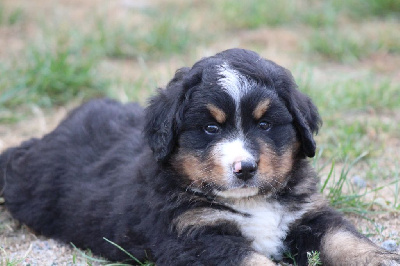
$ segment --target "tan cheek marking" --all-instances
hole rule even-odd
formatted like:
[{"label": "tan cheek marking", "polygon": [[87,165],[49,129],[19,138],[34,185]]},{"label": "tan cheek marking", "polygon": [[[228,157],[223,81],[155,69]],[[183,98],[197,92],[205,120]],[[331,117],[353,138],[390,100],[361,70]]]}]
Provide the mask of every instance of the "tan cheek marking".
[{"label": "tan cheek marking", "polygon": [[261,178],[269,182],[275,180],[277,184],[272,183],[272,185],[278,185],[286,183],[287,174],[291,171],[293,165],[293,161],[294,151],[290,148],[284,151],[284,153],[280,156],[270,148],[265,143],[261,143],[261,149],[259,166],[259,170]]},{"label": "tan cheek marking", "polygon": [[172,163],[173,167],[178,171],[182,171],[189,179],[191,185],[199,187],[205,182],[213,182],[213,183],[221,186],[225,186],[227,185],[224,180],[225,172],[222,166],[221,166],[214,161],[214,158],[210,158],[203,162],[193,155],[188,152],[179,151],[175,158],[173,158]]},{"label": "tan cheek marking", "polygon": [[280,156],[276,156],[276,160],[274,162],[274,167],[277,174],[282,176],[286,176],[291,170],[293,166],[293,150],[290,148],[289,148]]},{"label": "tan cheek marking", "polygon": [[260,154],[259,171],[262,176],[270,176],[274,175],[274,172],[272,160],[273,154],[267,149],[263,147]]},{"label": "tan cheek marking", "polygon": [[210,170],[208,171],[212,172],[211,175],[213,177],[213,181],[214,183],[224,187],[227,186],[228,186],[226,178],[226,173],[223,167],[214,160],[214,158],[209,158],[211,159],[207,160],[207,166]]},{"label": "tan cheek marking", "polygon": [[270,105],[270,99],[266,99],[262,101],[261,101],[254,110],[253,113],[253,117],[256,119],[254,120],[259,120],[265,113],[268,109]]},{"label": "tan cheek marking", "polygon": [[173,167],[179,171],[183,172],[189,179],[192,183],[193,185],[197,185],[197,186],[201,185],[201,178],[203,175],[202,171],[200,169],[200,163],[197,159],[197,158],[188,154],[182,152],[178,152],[178,154],[172,159],[172,163]]},{"label": "tan cheek marking", "polygon": [[226,121],[226,113],[224,111],[212,104],[207,104],[207,108],[218,123],[222,124],[223,123]]}]

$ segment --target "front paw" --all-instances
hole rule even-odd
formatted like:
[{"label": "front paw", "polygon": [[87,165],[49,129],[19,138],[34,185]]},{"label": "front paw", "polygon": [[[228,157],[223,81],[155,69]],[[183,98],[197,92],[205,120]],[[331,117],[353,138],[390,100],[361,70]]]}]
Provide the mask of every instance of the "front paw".
[{"label": "front paw", "polygon": [[364,255],[357,257],[359,258],[354,258],[353,263],[354,261],[354,265],[358,265],[379,266],[393,266],[400,265],[400,256],[399,254],[391,253],[379,250],[380,251],[374,251],[366,253]]},{"label": "front paw", "polygon": [[273,261],[269,259],[265,256],[255,252],[252,253],[245,257],[241,264],[241,266],[276,266],[276,265]]},{"label": "front paw", "polygon": [[380,261],[375,265],[384,266],[393,266],[400,265],[400,255],[398,254],[391,253],[388,253],[384,254],[380,254],[380,256],[378,256]]}]

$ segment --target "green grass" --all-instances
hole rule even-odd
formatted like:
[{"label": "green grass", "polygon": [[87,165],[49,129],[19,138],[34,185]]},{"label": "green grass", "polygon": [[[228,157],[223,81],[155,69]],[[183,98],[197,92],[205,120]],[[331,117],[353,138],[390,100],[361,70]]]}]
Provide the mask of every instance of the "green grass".
[{"label": "green grass", "polygon": [[[84,252],[79,249],[72,243],[71,244],[77,253],[78,252],[80,257],[86,259],[86,263],[91,266],[93,262],[94,263],[106,266],[124,266],[133,265],[130,263],[120,263],[122,262],[110,263],[110,262],[106,260],[93,257],[93,256],[90,250],[88,250]],[[106,238],[102,238],[111,245],[117,248],[126,254],[135,265],[144,266],[154,266],[154,263],[153,263],[149,261],[142,262],[140,261],[122,247]],[[74,254],[73,258],[73,264],[74,262],[74,265],[77,258]]]},{"label": "green grass", "polygon": [[[367,203],[362,200],[369,191],[365,191],[361,193],[355,189],[352,185],[350,180],[349,173],[350,169],[367,154],[362,154],[355,160],[349,163],[348,160],[345,160],[338,178],[336,175],[335,170],[335,161],[332,162],[330,170],[326,178],[321,185],[320,191],[326,195],[329,200],[331,205],[340,211],[347,213],[354,213],[362,215],[366,215],[371,206],[371,203]],[[348,193],[344,193],[344,188],[349,189]]]},{"label": "green grass", "polygon": [[[42,25],[39,29],[44,36],[41,40],[32,42],[21,55],[16,56],[0,65],[0,75],[7,78],[0,79],[0,122],[15,122],[27,116],[35,106],[45,108],[65,104],[77,98],[84,99],[106,95],[115,97],[120,92],[112,92],[108,89],[109,85],[108,73],[98,71],[102,61],[111,59],[158,60],[177,54],[181,54],[187,52],[194,42],[200,41],[200,37],[190,30],[190,17],[186,14],[181,14],[174,10],[174,6],[166,6],[164,11],[153,9],[140,11],[146,19],[140,23],[125,23],[121,20],[109,20],[103,15],[88,23],[91,32],[84,28],[73,29],[60,22],[57,27]],[[124,81],[123,94],[130,100],[137,100],[144,86],[149,84],[148,77],[135,81],[128,87]],[[5,13],[0,9],[3,19]]]},{"label": "green grass", "polygon": [[[384,140],[386,136],[398,136],[398,131],[393,123],[381,119],[381,113],[390,112],[400,110],[400,85],[385,79],[380,79],[370,74],[362,75],[355,77],[338,73],[341,79],[324,83],[323,78],[315,78],[313,70],[307,67],[298,67],[294,72],[300,90],[310,96],[318,108],[323,119],[324,123],[319,135],[317,138],[319,146],[324,147],[324,159],[335,157],[355,159],[360,153],[367,152],[373,158],[379,155],[385,146]],[[370,141],[373,137],[374,141]]]},{"label": "green grass", "polygon": [[129,80],[129,81],[118,79],[120,80],[110,80],[113,85],[108,92],[108,96],[115,99],[125,102],[130,101],[137,102],[145,106],[149,97],[157,86],[156,81],[150,76],[146,77],[142,76],[134,80]]},{"label": "green grass", "polygon": [[400,209],[400,197],[399,199],[400,193],[400,169],[398,165],[395,172],[393,175],[395,182],[396,182],[395,185],[393,192],[393,197],[394,199],[392,204],[393,208],[395,208],[398,212]]},{"label": "green grass", "polygon": [[308,266],[315,266],[322,265],[322,263],[320,259],[320,253],[317,251],[310,251],[312,252],[307,252]]},{"label": "green grass", "polygon": [[339,10],[346,13],[355,19],[363,20],[367,17],[376,17],[391,18],[400,19],[400,2],[397,0],[336,0],[332,1]]},{"label": "green grass", "polygon": [[[395,189],[394,193],[398,192],[399,180],[398,176],[386,182],[380,182],[379,186],[360,188],[356,187],[351,181],[351,177],[358,173],[360,168],[355,166],[367,156],[367,153],[363,153],[355,159],[351,161],[348,159],[338,161],[340,166],[336,165],[336,161],[332,159],[330,169],[325,178],[321,182],[320,192],[327,196],[331,206],[344,213],[351,214],[356,214],[366,218],[371,214],[377,210],[394,211],[399,208],[397,195],[392,202],[388,202],[381,206],[381,202],[375,201],[380,190],[394,185]],[[321,169],[327,165],[325,164],[321,166],[314,162],[319,160],[322,154],[318,154],[318,158],[313,161],[321,175]]]},{"label": "green grass", "polygon": [[325,156],[335,156],[341,158],[347,157],[351,158],[355,158],[361,153],[365,152],[369,155],[380,148],[379,143],[372,143],[367,136],[367,132],[366,132],[368,128],[366,124],[358,121],[347,123],[343,123],[343,121],[338,121],[334,122],[328,121],[334,124],[330,127],[327,126],[328,129],[323,130],[323,140],[321,146],[324,147],[325,152]]},{"label": "green grass", "polygon": [[368,33],[362,33],[366,30],[358,27],[360,26],[350,27],[336,25],[313,30],[311,34],[305,40],[302,46],[304,51],[310,55],[310,59],[312,59],[316,56],[322,59],[344,63],[353,63],[369,57],[375,53],[381,52],[395,54],[400,53],[400,32],[396,26],[392,26],[390,24],[382,29],[377,27],[374,34]]},{"label": "green grass", "polygon": [[359,153],[367,152],[368,154],[367,158],[378,158],[383,155],[382,153],[385,148],[387,148],[385,141],[388,137],[395,138],[399,134],[395,124],[392,122],[386,121],[376,114],[372,115],[367,112],[347,112],[348,115],[347,120],[341,117],[347,115],[345,111],[341,114],[326,116],[325,122],[320,134],[317,138],[321,147],[324,147],[325,156],[328,157],[336,156],[342,158],[347,157],[355,159]]},{"label": "green grass", "polygon": [[400,54],[400,37],[399,24],[397,23],[393,23],[388,25],[389,26],[380,31],[379,32],[376,39],[374,37],[374,46],[376,47],[376,51],[389,53],[390,54]]},{"label": "green grass", "polygon": [[284,0],[280,1],[268,0],[253,0],[245,1],[235,0],[231,1],[223,0],[221,1],[215,1],[213,8],[217,11],[218,15],[222,17],[224,22],[228,28],[251,28],[249,29],[256,28],[263,26],[277,26],[291,22],[296,15],[296,0]]},{"label": "green grass", "polygon": [[[146,23],[142,23],[130,25],[125,24],[123,21],[110,22],[102,17],[98,18],[94,27],[94,34],[88,38],[88,45],[100,54],[107,57],[124,59],[129,58],[139,58],[157,60],[176,54],[186,53],[192,44],[200,39],[194,32],[190,30],[188,20],[184,14],[179,14],[175,12],[162,12],[154,10],[147,10],[145,14],[147,18]],[[167,7],[168,11],[173,7]],[[154,21],[154,17],[159,18]]]},{"label": "green grass", "polygon": [[295,15],[298,16],[298,20],[304,24],[313,28],[318,29],[326,27],[331,27],[337,24],[339,14],[333,6],[331,1],[322,1],[314,3],[310,9],[310,5],[306,4],[303,4],[303,9]]},{"label": "green grass", "polygon": [[238,0],[230,1],[225,0],[213,2],[218,15],[222,17],[227,27],[237,29],[251,29],[268,26],[297,25],[302,24],[317,28],[336,25],[341,19],[351,19],[355,21],[361,21],[369,17],[388,18],[400,19],[400,2],[397,0],[340,0],[318,1],[306,0],[301,1],[287,0],[280,1],[266,0],[258,0],[242,1]]},{"label": "green grass", "polygon": [[[308,259],[307,265],[310,266],[315,266],[322,265],[322,263],[320,259],[320,253],[317,251],[310,251],[312,252],[307,252],[307,261]],[[291,260],[291,265],[297,266],[296,259],[296,255],[289,253],[291,252],[286,252],[285,254],[284,252],[284,257]],[[279,265],[281,265],[280,263]],[[286,265],[285,263],[284,265]]]},{"label": "green grass", "polygon": [[325,116],[327,114],[335,115],[352,110],[357,111],[367,111],[372,109],[376,111],[389,110],[400,108],[400,101],[398,101],[400,94],[400,84],[392,82],[388,79],[377,78],[375,75],[365,74],[354,77],[350,74],[337,73],[339,77],[335,80],[329,80],[327,83],[320,79],[316,79],[313,74],[313,70],[306,67],[299,67],[294,70],[294,75],[301,91],[310,96],[318,107],[321,113]]},{"label": "green grass", "polygon": [[[343,212],[369,215],[376,206],[368,200],[384,187],[392,189],[393,196],[387,206],[396,211],[400,210],[399,169],[395,170],[381,166],[379,159],[385,149],[386,139],[400,137],[396,119],[389,115],[400,110],[400,84],[392,80],[395,74],[375,73],[373,66],[367,75],[360,70],[377,56],[384,55],[391,59],[400,56],[400,35],[399,26],[400,1],[396,0],[304,0],[300,1],[290,0],[277,1],[269,0],[231,1],[221,0],[193,3],[177,3],[127,11],[127,16],[122,19],[117,16],[111,19],[104,13],[85,20],[85,27],[80,27],[79,22],[65,23],[61,17],[59,26],[46,29],[50,23],[32,21],[27,9],[8,9],[0,2],[0,27],[5,28],[27,23],[45,36],[41,41],[34,40],[22,28],[16,35],[22,35],[27,45],[17,57],[1,61],[0,70],[0,123],[7,123],[28,117],[30,112],[36,107],[47,108],[66,104],[71,101],[105,95],[125,101],[135,100],[143,103],[157,84],[157,67],[168,67],[171,61],[183,61],[190,55],[194,62],[199,54],[204,55],[226,46],[247,44],[246,39],[241,39],[240,33],[254,33],[253,29],[260,28],[290,31],[300,47],[292,62],[311,61],[321,75],[317,75],[309,66],[293,71],[300,89],[311,97],[320,110],[324,124],[317,139],[320,150],[314,162],[316,169],[328,171],[321,189],[333,206]],[[103,66],[110,61],[114,66],[123,63],[140,65],[143,61],[146,68],[136,67],[135,79],[120,75],[118,66],[111,71]],[[355,187],[350,180],[356,173],[374,185],[363,189]],[[270,55],[269,43],[274,44],[273,37],[259,47],[265,57]],[[91,252],[84,252],[88,265],[109,262],[92,260]],[[310,252],[310,260],[318,266],[318,254]],[[17,261],[2,259],[1,265],[16,265]],[[272,56],[288,53],[284,45]],[[109,243],[119,248],[115,243]]]},{"label": "green grass", "polygon": [[337,27],[327,27],[329,28],[320,29],[313,32],[304,45],[305,51],[312,55],[318,55],[324,59],[347,63],[356,61],[368,56],[372,53],[372,49],[365,40],[361,39],[355,32],[345,32],[344,30]]},{"label": "green grass", "polygon": [[9,10],[5,8],[2,2],[0,2],[0,26],[4,25],[5,26],[11,26],[16,24],[24,20],[24,18],[25,14],[21,8],[17,8],[12,10]]},{"label": "green grass", "polygon": [[17,266],[22,264],[30,250],[28,250],[26,254],[21,258],[11,258],[4,249],[0,245],[0,266]]},{"label": "green grass", "polygon": [[[397,23],[392,28],[382,29],[378,27],[372,35],[362,31],[367,29],[360,29],[361,22],[367,17],[386,17],[393,13],[400,21],[400,2],[396,0],[380,0],[321,1],[311,1],[307,0],[301,1],[286,0],[280,1],[264,0],[238,1],[213,1],[212,7],[217,16],[224,19],[218,24],[224,24],[227,29],[251,29],[263,27],[288,27],[297,28],[304,34],[303,51],[309,54],[312,60],[316,58],[343,63],[352,63],[368,57],[377,52],[400,53],[400,34]],[[359,12],[359,17],[355,16]]]},{"label": "green grass", "polygon": [[[6,77],[0,80],[0,122],[12,121],[18,119],[18,115],[25,114],[24,109],[29,109],[29,106],[50,107],[57,105],[62,105],[76,98],[87,98],[101,96],[106,94],[107,82],[101,78],[96,71],[98,59],[85,52],[83,47],[79,51],[70,44],[68,38],[63,37],[59,37],[54,46],[49,43],[39,44],[35,44],[29,47],[23,55],[14,59],[0,69],[1,76]],[[16,110],[23,111],[16,114],[11,110]]]}]

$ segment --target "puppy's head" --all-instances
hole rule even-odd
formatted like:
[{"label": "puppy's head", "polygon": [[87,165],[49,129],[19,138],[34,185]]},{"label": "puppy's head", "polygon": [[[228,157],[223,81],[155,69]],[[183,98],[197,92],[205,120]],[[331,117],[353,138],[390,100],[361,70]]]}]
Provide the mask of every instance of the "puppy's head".
[{"label": "puppy's head", "polygon": [[240,49],[231,49],[201,60],[191,68],[180,69],[165,89],[152,99],[147,110],[147,124],[145,130],[148,141],[156,159],[165,167],[172,167],[179,177],[181,184],[199,192],[230,198],[250,197],[260,194],[268,194],[276,192],[287,184],[294,162],[302,157],[314,157],[316,146],[312,135],[318,131],[321,122],[316,108],[308,97],[297,90],[296,85],[289,71],[270,61],[263,59],[256,53]]}]

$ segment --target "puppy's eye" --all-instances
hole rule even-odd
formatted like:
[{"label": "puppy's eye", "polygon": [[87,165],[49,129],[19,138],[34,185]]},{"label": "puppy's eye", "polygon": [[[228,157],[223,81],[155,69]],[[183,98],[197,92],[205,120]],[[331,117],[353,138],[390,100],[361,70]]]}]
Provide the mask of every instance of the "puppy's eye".
[{"label": "puppy's eye", "polygon": [[220,132],[220,127],[217,125],[213,124],[209,124],[204,127],[204,130],[206,133],[211,135],[216,134]]},{"label": "puppy's eye", "polygon": [[266,131],[270,130],[270,129],[272,126],[272,124],[268,122],[264,121],[260,121],[262,122],[259,122],[258,127],[263,130]]}]

